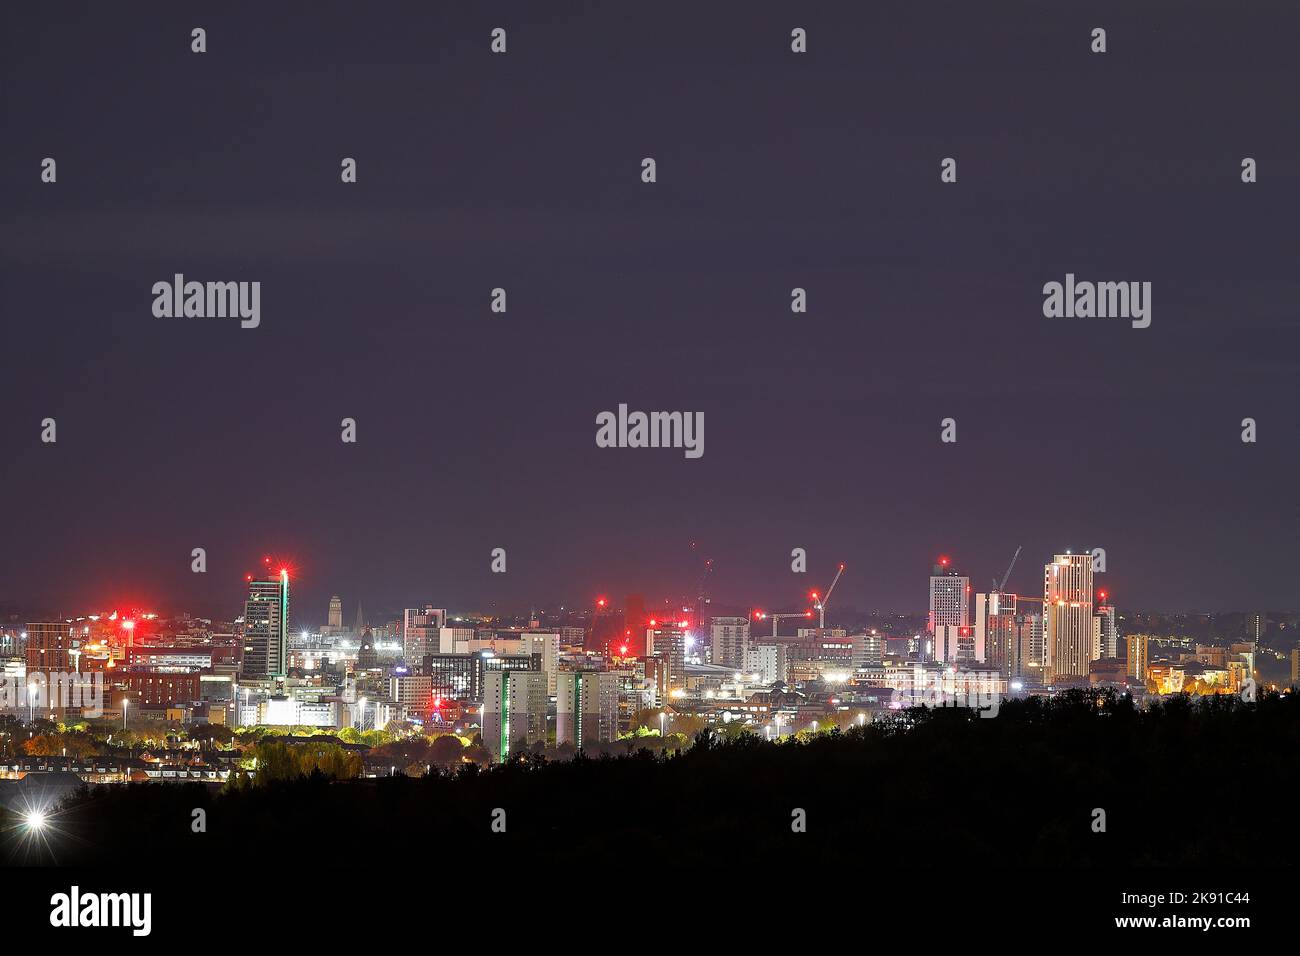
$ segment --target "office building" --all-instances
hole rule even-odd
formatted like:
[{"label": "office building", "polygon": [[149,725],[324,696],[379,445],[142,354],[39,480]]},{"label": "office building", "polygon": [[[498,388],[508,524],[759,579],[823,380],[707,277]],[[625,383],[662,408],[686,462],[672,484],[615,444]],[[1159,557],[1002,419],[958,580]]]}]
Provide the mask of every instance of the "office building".
[{"label": "office building", "polygon": [[244,649],[242,673],[249,677],[283,677],[286,673],[288,645],[289,579],[287,569],[281,569],[278,574],[274,574],[265,579],[251,580],[248,584],[248,594],[244,614]]},{"label": "office building", "polygon": [[947,626],[962,628],[970,625],[969,601],[970,589],[969,578],[960,574],[949,562],[947,558],[942,558],[933,566],[929,584],[929,610],[927,622],[928,632],[933,635],[938,627]]},{"label": "office building", "polygon": [[422,608],[404,609],[403,615],[402,634],[403,658],[410,664],[417,664],[428,654],[439,653],[441,649],[441,631],[446,623],[446,610],[427,605]]}]

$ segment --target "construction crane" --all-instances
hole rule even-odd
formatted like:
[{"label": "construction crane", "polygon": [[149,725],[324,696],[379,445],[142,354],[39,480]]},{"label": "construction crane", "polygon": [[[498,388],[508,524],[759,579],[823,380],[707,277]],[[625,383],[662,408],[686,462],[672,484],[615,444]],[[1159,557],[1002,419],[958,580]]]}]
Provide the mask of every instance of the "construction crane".
[{"label": "construction crane", "polygon": [[1014,555],[1000,583],[995,578],[993,582],[993,592],[1002,592],[1009,577],[1022,550],[1022,546],[1018,546]]},{"label": "construction crane", "polygon": [[845,565],[841,563],[838,568],[836,576],[827,590],[824,598],[821,598],[817,592],[812,592],[811,597],[814,603],[814,608],[820,613],[820,619],[819,628],[825,630],[825,610],[834,589],[845,569]]},{"label": "construction crane", "polygon": [[776,639],[779,621],[783,619],[794,618],[812,618],[812,610],[795,613],[780,613],[768,614],[759,610],[754,612],[754,618],[758,620],[772,619],[772,637]]}]

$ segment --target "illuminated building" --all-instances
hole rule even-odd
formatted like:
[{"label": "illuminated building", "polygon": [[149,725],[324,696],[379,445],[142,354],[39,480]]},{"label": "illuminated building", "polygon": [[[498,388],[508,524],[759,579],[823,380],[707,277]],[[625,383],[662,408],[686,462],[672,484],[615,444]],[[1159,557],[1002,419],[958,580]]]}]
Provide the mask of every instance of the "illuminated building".
[{"label": "illuminated building", "polygon": [[342,605],[341,598],[337,595],[333,595],[329,601],[327,624],[320,630],[323,636],[341,636],[345,631],[342,621]]},{"label": "illuminated building", "polygon": [[985,658],[984,633],[972,625],[963,626],[941,625],[935,629],[931,659],[936,663],[963,664],[983,663]]},{"label": "illuminated building", "polygon": [[769,685],[779,681],[785,683],[788,679],[789,669],[787,649],[784,644],[759,642],[752,645],[747,649],[743,669],[744,674],[758,675],[756,682]]},{"label": "illuminated building", "polygon": [[378,656],[372,631],[368,626],[359,639],[359,646],[356,666],[358,670],[364,671],[378,668]]},{"label": "illuminated building", "polygon": [[431,679],[431,692],[435,698],[442,698],[450,700],[483,700],[484,690],[484,675],[490,670],[540,670],[540,661],[532,655],[497,655],[488,650],[465,654],[434,654],[424,656],[421,667],[422,673]]},{"label": "illuminated building", "polygon": [[482,734],[482,739],[494,762],[501,762],[513,752],[528,748],[546,739],[547,697],[547,676],[540,671],[501,670],[486,672]]},{"label": "illuminated building", "polygon": [[547,693],[553,696],[556,692],[560,642],[559,632],[546,633],[534,632],[525,632],[517,635],[518,643],[517,653],[524,656],[536,657],[540,662],[540,668],[547,677]]},{"label": "illuminated building", "polygon": [[1126,673],[1130,677],[1145,682],[1149,663],[1149,635],[1130,635],[1125,638],[1127,657],[1127,666]]},{"label": "illuminated building", "polygon": [[738,669],[743,667],[746,654],[751,642],[749,617],[713,617],[710,624],[711,650],[711,663]]},{"label": "illuminated building", "polygon": [[1113,605],[1104,604],[1097,607],[1094,616],[1094,658],[1113,658],[1118,657],[1118,636],[1116,622],[1115,609]]},{"label": "illuminated building", "polygon": [[405,609],[403,613],[402,636],[403,658],[410,664],[418,663],[427,655],[441,651],[441,629],[445,626],[447,613],[445,609],[438,609],[427,604],[423,609]]},{"label": "illuminated building", "polygon": [[881,665],[883,661],[886,649],[886,638],[874,630],[868,633],[853,635],[850,639],[852,646],[852,657],[851,664],[854,670]]},{"label": "illuminated building", "polygon": [[191,670],[210,669],[213,664],[213,654],[211,649],[179,647],[168,647],[156,645],[138,645],[126,649],[126,665],[131,668],[145,668],[162,672],[182,672]]},{"label": "illuminated building", "polygon": [[1247,616],[1247,626],[1254,653],[1258,654],[1260,647],[1261,641],[1267,629],[1267,614],[1263,612],[1255,612]]},{"label": "illuminated building", "polygon": [[466,646],[475,639],[475,629],[471,627],[452,627],[444,626],[439,628],[438,654],[468,653]]},{"label": "illuminated building", "polygon": [[1092,555],[1067,553],[1055,555],[1053,562],[1044,567],[1045,666],[1048,683],[1087,681],[1090,661],[1094,658],[1093,586]]},{"label": "illuminated building", "polygon": [[685,666],[687,653],[688,623],[684,621],[674,622],[662,622],[652,619],[646,631],[646,656],[660,658],[666,667],[666,683],[667,693],[670,698],[674,690],[685,687]]},{"label": "illuminated building", "polygon": [[619,676],[610,672],[580,671],[565,671],[558,674],[557,691],[556,745],[569,744],[580,750],[592,743],[609,742],[617,739],[619,702]]},{"label": "illuminated building", "polygon": [[933,566],[929,584],[929,610],[926,629],[933,635],[937,627],[948,626],[963,628],[970,625],[969,600],[970,589],[969,578],[961,575],[951,566],[947,558],[940,558],[939,563]]},{"label": "illuminated building", "polygon": [[200,700],[200,682],[198,673],[118,672],[113,681],[127,691],[133,706],[137,703],[144,706],[163,707],[175,704],[189,704]]},{"label": "illuminated building", "polygon": [[1037,614],[1018,614],[1014,621],[1013,656],[1007,663],[1005,672],[1009,678],[1036,684],[1041,683],[1044,677],[1044,629],[1042,616]]},{"label": "illuminated building", "polygon": [[283,677],[286,673],[288,645],[289,579],[287,569],[281,569],[278,574],[261,580],[249,580],[244,616],[244,653],[242,673],[251,677]]},{"label": "illuminated building", "polygon": [[397,703],[401,704],[408,715],[417,716],[421,719],[427,719],[429,713],[434,707],[435,696],[432,691],[432,679],[427,676],[410,674],[390,676],[388,696]]},{"label": "illuminated building", "polygon": [[36,622],[26,624],[26,656],[28,673],[37,672],[47,673],[72,671],[71,654],[75,645],[72,625],[64,622]]},{"label": "illuminated building", "polygon": [[1017,655],[1015,618],[1017,613],[1017,595],[995,591],[977,594],[975,598],[975,618],[976,646],[982,647],[984,656],[976,659],[984,660],[1009,676]]}]

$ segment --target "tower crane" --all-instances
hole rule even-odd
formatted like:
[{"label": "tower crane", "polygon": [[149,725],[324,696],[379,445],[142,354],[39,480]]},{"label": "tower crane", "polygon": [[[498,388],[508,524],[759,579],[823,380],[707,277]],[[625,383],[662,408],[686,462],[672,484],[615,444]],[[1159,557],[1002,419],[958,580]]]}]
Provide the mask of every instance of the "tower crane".
[{"label": "tower crane", "polygon": [[770,618],[772,621],[772,638],[778,637],[777,632],[779,621],[783,619],[794,618],[812,618],[812,610],[794,613],[776,613],[770,614],[760,611],[754,611],[754,618],[757,620],[764,620]]},{"label": "tower crane", "polygon": [[845,569],[845,565],[841,563],[838,568],[837,574],[827,590],[824,598],[820,597],[817,592],[812,592],[811,596],[813,600],[815,609],[820,613],[819,628],[825,630],[825,610],[834,589]]},{"label": "tower crane", "polygon": [[1008,567],[1002,578],[1000,584],[995,578],[993,582],[993,591],[998,592],[1002,592],[1020,554],[1023,546],[1018,546]]}]

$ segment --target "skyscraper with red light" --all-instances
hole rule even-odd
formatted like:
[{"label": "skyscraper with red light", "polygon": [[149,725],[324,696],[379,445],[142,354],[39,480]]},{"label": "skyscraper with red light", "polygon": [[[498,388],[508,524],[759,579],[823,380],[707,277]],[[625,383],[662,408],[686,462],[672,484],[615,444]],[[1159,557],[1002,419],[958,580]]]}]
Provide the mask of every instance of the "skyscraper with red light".
[{"label": "skyscraper with red light", "polygon": [[247,677],[285,677],[287,664],[289,604],[289,578],[287,569],[280,569],[278,573],[268,572],[267,578],[249,580],[244,616],[244,649],[242,674]]},{"label": "skyscraper with red light", "polygon": [[942,557],[933,567],[929,582],[929,610],[927,627],[932,636],[938,627],[947,626],[964,628],[971,625],[969,608],[970,592],[969,578],[960,574],[951,564],[948,558]]}]

